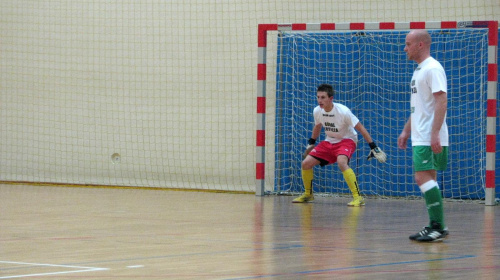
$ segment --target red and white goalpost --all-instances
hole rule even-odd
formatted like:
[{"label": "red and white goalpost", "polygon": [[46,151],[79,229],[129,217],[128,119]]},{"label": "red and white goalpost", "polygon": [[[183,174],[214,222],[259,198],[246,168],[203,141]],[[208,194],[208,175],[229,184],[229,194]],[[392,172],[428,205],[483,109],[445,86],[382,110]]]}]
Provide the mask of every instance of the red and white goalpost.
[{"label": "red and white goalpost", "polygon": [[[273,24],[258,24],[258,52],[257,75],[257,118],[256,141],[256,196],[263,196],[266,192],[266,105],[266,82],[269,71],[267,63],[268,33],[273,31],[280,32],[328,32],[367,31],[401,31],[415,29],[437,30],[442,29],[469,29],[480,28],[488,30],[487,64],[487,100],[485,105],[486,111],[486,135],[484,135],[486,166],[483,179],[485,192],[485,205],[495,205],[495,155],[496,151],[497,87],[498,72],[497,59],[498,37],[498,21],[443,21],[441,22],[411,22],[347,23],[311,23]],[[400,46],[400,51],[403,52],[404,45]],[[268,180],[268,188],[273,180]],[[397,145],[394,143],[387,143],[387,145]],[[378,168],[382,169],[387,167],[379,166]],[[306,140],[300,139],[301,143]]]}]

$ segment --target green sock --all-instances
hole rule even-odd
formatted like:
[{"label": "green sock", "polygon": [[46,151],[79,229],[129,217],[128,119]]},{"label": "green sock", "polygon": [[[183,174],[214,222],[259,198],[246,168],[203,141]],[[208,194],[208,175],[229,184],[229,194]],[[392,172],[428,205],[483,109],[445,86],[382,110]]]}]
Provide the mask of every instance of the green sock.
[{"label": "green sock", "polygon": [[438,187],[436,186],[435,186],[425,192],[424,195],[426,205],[428,212],[429,217],[431,222],[433,221],[441,224],[443,230],[445,227],[444,220],[443,207],[443,203],[441,194]]}]

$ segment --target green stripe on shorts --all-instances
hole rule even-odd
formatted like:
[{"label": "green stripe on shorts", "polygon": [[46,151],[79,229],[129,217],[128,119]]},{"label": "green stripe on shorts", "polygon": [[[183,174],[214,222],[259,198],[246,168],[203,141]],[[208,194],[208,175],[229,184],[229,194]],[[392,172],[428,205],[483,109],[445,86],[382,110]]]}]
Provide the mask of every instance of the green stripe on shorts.
[{"label": "green stripe on shorts", "polygon": [[435,154],[430,146],[413,146],[412,151],[413,149],[413,163],[415,171],[438,170],[446,170],[448,161],[448,146],[443,146],[442,152],[438,154]]}]

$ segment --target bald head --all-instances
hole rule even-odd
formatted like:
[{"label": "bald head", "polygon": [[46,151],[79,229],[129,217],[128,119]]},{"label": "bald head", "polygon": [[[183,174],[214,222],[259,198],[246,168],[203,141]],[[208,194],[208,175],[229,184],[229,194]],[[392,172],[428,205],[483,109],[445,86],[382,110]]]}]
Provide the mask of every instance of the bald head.
[{"label": "bald head", "polygon": [[412,30],[407,34],[406,38],[404,51],[407,53],[409,59],[419,63],[421,62],[430,56],[430,46],[432,41],[430,36],[427,30]]},{"label": "bald head", "polygon": [[421,42],[428,46],[430,46],[432,41],[431,38],[431,37],[427,30],[413,30],[408,34],[413,34],[418,42]]}]

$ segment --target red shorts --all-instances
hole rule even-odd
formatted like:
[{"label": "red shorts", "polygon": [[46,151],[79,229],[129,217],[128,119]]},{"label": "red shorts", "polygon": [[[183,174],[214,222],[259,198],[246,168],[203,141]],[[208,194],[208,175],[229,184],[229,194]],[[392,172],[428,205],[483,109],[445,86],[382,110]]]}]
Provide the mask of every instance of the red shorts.
[{"label": "red shorts", "polygon": [[311,156],[319,160],[321,166],[326,166],[324,165],[332,164],[337,162],[337,157],[340,155],[346,155],[350,160],[356,149],[356,144],[353,140],[349,139],[343,139],[341,142],[333,144],[327,141],[322,141],[308,154]]}]

